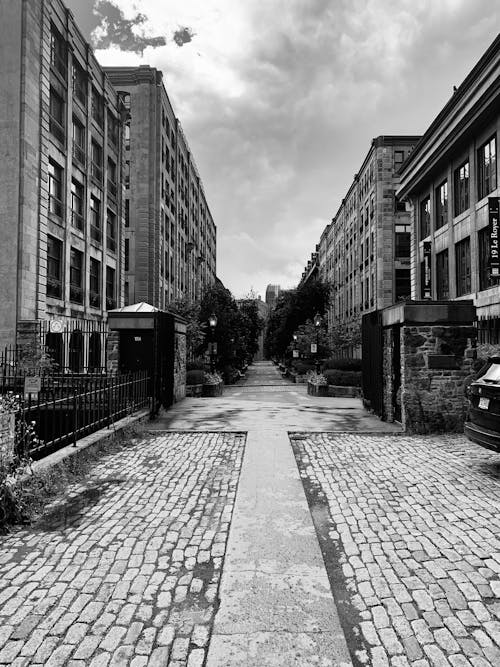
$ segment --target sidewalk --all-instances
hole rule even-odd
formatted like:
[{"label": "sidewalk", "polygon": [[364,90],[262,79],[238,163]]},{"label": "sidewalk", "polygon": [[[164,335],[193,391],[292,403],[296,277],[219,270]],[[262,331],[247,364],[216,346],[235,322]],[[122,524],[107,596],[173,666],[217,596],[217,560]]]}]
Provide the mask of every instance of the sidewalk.
[{"label": "sidewalk", "polygon": [[272,363],[261,362],[248,369],[246,382],[226,389],[224,396],[213,403],[210,399],[190,399],[176,406],[153,426],[158,429],[246,430],[248,434],[225,560],[220,593],[220,607],[216,616],[206,667],[261,667],[269,665],[306,667],[310,665],[345,666],[352,664],[331,591],[321,552],[288,436],[288,431],[395,431],[392,427],[365,413],[358,399],[340,399],[308,397],[305,385],[296,385],[284,380]]}]

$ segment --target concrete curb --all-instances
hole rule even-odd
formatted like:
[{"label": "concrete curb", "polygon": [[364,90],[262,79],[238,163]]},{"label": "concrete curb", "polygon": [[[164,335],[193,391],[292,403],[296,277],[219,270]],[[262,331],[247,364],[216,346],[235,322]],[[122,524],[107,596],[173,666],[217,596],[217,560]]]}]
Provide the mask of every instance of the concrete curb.
[{"label": "concrete curb", "polygon": [[32,473],[29,473],[22,477],[20,481],[28,479],[37,473],[60,464],[66,460],[85,451],[90,451],[95,447],[109,441],[122,434],[125,429],[134,424],[145,421],[149,416],[149,409],[144,409],[131,416],[122,419],[116,422],[110,427],[99,430],[77,441],[77,446],[68,445],[38,461],[35,461],[31,466]]}]

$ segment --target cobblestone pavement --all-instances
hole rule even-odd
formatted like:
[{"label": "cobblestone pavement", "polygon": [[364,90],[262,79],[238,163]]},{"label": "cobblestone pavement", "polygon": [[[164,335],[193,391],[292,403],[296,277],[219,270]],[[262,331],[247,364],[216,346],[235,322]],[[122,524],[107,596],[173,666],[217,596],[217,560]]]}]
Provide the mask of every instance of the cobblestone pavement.
[{"label": "cobblestone pavement", "polygon": [[500,456],[471,443],[462,436],[414,437],[323,433],[319,434],[291,434],[291,439],[344,629],[356,664],[426,667],[451,665],[483,667],[500,664]]},{"label": "cobblestone pavement", "polygon": [[84,667],[104,667],[108,665],[202,667],[218,602],[219,583],[246,437],[241,433],[166,433],[137,440],[98,464],[84,484],[72,487],[63,504],[55,505],[39,524],[0,538],[0,664]]}]

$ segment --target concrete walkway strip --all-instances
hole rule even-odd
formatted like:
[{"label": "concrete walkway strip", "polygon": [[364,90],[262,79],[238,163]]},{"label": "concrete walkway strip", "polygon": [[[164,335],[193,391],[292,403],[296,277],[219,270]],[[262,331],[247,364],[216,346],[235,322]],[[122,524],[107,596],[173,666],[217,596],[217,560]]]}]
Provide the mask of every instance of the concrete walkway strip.
[{"label": "concrete walkway strip", "polygon": [[207,667],[229,667],[301,666],[346,667],[352,664],[341,627],[309,510],[287,434],[282,430],[273,429],[272,424],[263,424],[249,431],[225,560],[220,593],[221,605],[217,614],[207,660]]}]

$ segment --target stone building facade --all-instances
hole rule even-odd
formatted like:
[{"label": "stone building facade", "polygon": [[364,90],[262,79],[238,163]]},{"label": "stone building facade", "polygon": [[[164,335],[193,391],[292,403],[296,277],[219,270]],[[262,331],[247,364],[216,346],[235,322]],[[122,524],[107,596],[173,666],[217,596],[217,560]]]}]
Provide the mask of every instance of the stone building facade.
[{"label": "stone building facade", "polygon": [[477,311],[478,343],[500,344],[500,299],[499,278],[492,269],[492,233],[491,206],[497,205],[499,196],[497,155],[500,130],[500,37],[497,37],[425,132],[421,140],[402,167],[397,195],[411,210],[412,235],[411,246],[411,294],[413,299],[472,299]]},{"label": "stone building facade", "polygon": [[360,315],[382,308],[410,296],[410,216],[394,197],[399,183],[398,171],[402,163],[412,151],[419,138],[415,136],[380,136],[373,139],[369,150],[337,212],[322,234],[317,252],[318,276],[331,286],[331,302],[327,315],[329,328],[335,325],[358,326]]},{"label": "stone building facade", "polygon": [[198,300],[205,289],[214,282],[216,274],[216,228],[207,203],[201,179],[180,123],[176,117],[165,88],[162,73],[149,66],[134,67],[107,67],[105,71],[124,101],[128,111],[125,145],[125,303],[130,304],[144,301],[158,308],[165,308],[175,299]]},{"label": "stone building facade", "polygon": [[104,351],[99,334],[108,309],[121,305],[124,262],[122,227],[122,123],[123,109],[119,96],[105,75],[78,29],[71,14],[60,0],[2,2],[2,21],[0,25],[0,47],[2,66],[0,70],[0,148],[4,158],[0,164],[0,274],[3,295],[0,301],[0,346],[17,344],[20,329],[24,336],[30,327],[55,354],[59,363],[76,371],[102,365]]}]

